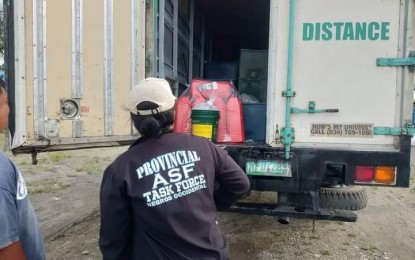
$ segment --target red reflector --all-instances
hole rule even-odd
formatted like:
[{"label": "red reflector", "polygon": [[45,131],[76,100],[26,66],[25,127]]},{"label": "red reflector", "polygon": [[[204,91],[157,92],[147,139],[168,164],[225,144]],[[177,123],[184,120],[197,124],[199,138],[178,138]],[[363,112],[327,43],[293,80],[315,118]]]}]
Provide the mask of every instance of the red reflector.
[{"label": "red reflector", "polygon": [[369,182],[373,180],[374,176],[374,167],[368,166],[356,166],[355,177],[355,181],[360,182]]}]

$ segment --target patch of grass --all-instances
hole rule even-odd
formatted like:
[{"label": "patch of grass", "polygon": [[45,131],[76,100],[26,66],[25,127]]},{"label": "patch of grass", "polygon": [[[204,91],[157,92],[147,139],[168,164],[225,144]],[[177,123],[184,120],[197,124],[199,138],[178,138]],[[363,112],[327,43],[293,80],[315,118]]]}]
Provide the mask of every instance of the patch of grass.
[{"label": "patch of grass", "polygon": [[51,193],[62,190],[66,188],[70,187],[70,184],[64,183],[60,181],[53,179],[42,179],[33,181],[27,183],[27,187],[28,191],[30,194],[43,193]]},{"label": "patch of grass", "polygon": [[320,253],[321,255],[325,255],[326,256],[330,255],[330,252],[327,250],[321,250]]},{"label": "patch of grass", "polygon": [[17,155],[12,157],[13,162],[18,166],[27,166],[32,165],[32,163],[30,155],[24,154],[19,154]]},{"label": "patch of grass", "polygon": [[48,162],[48,158],[46,157],[42,157],[38,156],[38,160],[37,158],[38,162],[38,164],[44,164]]},{"label": "patch of grass", "polygon": [[312,235],[311,237],[310,235],[310,239],[317,239],[315,240],[321,239],[319,238],[321,237]]},{"label": "patch of grass", "polygon": [[100,158],[96,157],[94,157],[94,158],[86,162],[82,165],[76,168],[76,171],[81,172],[85,172],[88,174],[98,174],[103,173],[104,169],[105,166],[106,168],[106,164],[101,161]]},{"label": "patch of grass", "polygon": [[51,158],[52,162],[58,163],[56,162],[60,162],[66,159],[71,157],[71,155],[67,153],[61,152],[54,152],[50,154],[50,160]]},{"label": "patch of grass", "polygon": [[378,248],[372,245],[367,245],[365,246],[360,247],[360,249],[367,251],[374,251]]},{"label": "patch of grass", "polygon": [[410,193],[415,193],[415,188],[411,188],[410,191]]},{"label": "patch of grass", "polygon": [[279,237],[283,235],[279,232],[277,231],[270,231],[270,234],[276,237]]},{"label": "patch of grass", "polygon": [[52,165],[44,164],[43,165],[39,165],[39,170],[41,171],[48,172],[52,172],[56,173],[58,172],[56,167]]},{"label": "patch of grass", "polygon": [[28,161],[26,160],[21,160],[23,161],[20,161],[19,160],[18,165],[23,166],[24,166],[28,165]]},{"label": "patch of grass", "polygon": [[356,237],[356,234],[354,233],[349,233],[348,236],[354,238]]}]

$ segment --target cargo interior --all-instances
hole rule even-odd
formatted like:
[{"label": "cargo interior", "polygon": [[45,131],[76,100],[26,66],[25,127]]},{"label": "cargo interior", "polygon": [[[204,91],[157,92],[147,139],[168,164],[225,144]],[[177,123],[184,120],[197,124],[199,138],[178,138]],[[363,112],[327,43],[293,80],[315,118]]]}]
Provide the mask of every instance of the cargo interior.
[{"label": "cargo interior", "polygon": [[[204,44],[200,44],[204,50],[203,67],[203,71],[198,71],[195,67],[197,55],[194,56],[192,79],[199,78],[211,80],[227,80],[232,81],[241,96],[244,113],[244,123],[246,139],[258,142],[265,142],[267,76],[268,62],[269,28],[270,0],[258,0],[254,1],[244,0],[200,0],[195,2],[194,32],[195,36],[194,47],[195,54],[199,46],[199,31],[203,26],[198,26],[199,20],[198,15],[204,17]],[[182,84],[181,92],[185,89]]]},{"label": "cargo interior", "polygon": [[240,49],[261,50],[268,49],[269,29],[269,22],[270,0],[258,0],[254,1],[244,0],[229,0],[225,1],[217,0],[200,0],[200,8],[204,12],[206,19],[206,30],[210,36],[208,39],[212,41],[212,46],[211,61],[222,62],[237,62],[239,58]]}]

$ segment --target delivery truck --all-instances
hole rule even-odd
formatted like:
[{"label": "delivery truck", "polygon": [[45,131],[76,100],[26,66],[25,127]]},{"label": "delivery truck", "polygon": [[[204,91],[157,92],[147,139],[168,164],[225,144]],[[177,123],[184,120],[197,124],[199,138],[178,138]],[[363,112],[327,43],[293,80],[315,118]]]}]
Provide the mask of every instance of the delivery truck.
[{"label": "delivery truck", "polygon": [[[248,198],[235,204],[229,211],[278,216],[283,224],[290,217],[348,221],[356,221],[356,214],[352,211],[364,208],[367,202],[366,186],[409,187],[411,138],[415,134],[412,120],[415,56],[415,0],[255,0],[132,0],[128,1],[100,0],[63,0],[59,1],[37,0],[4,0],[6,28],[6,77],[11,104],[10,124],[11,150],[15,153],[31,153],[34,164],[38,152],[124,145],[130,144],[138,136],[123,108],[128,93],[138,80],[151,76],[168,80],[177,98],[186,92],[193,79],[228,80],[234,84],[243,101],[245,142],[219,143],[245,171],[251,182],[251,193],[266,192],[276,195],[273,202],[252,202]],[[249,97],[249,103],[241,97]]]}]

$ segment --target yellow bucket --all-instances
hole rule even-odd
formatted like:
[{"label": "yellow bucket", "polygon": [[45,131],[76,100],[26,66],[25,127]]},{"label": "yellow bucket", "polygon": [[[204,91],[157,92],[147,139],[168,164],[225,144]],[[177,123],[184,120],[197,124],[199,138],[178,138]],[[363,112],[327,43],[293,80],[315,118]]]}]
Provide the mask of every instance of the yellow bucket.
[{"label": "yellow bucket", "polygon": [[217,128],[219,117],[219,111],[217,110],[200,110],[194,109],[196,110],[192,110],[191,116],[192,122],[192,134],[199,136],[204,137],[215,143],[216,142]]}]

